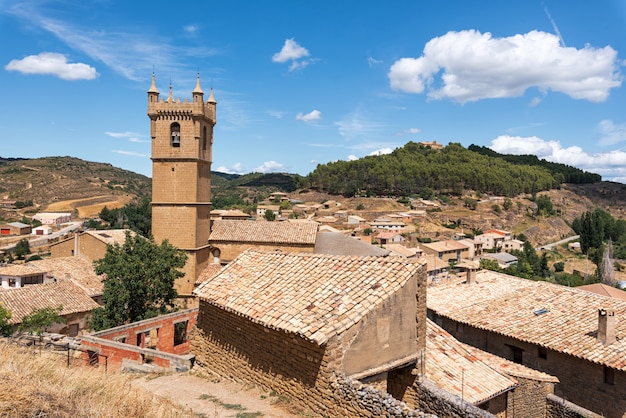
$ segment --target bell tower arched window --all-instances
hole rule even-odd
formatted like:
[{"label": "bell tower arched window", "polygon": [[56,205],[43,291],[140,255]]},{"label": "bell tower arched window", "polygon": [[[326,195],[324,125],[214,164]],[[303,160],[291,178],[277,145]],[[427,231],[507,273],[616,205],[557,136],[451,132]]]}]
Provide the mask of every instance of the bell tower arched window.
[{"label": "bell tower arched window", "polygon": [[176,122],[171,124],[170,128],[171,134],[171,145],[174,147],[180,147],[180,125]]}]

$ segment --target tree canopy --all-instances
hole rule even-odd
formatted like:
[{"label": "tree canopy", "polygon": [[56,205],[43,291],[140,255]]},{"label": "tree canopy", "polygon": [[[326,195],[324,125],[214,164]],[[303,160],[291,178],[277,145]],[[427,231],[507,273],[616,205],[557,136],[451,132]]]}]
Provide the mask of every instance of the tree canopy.
[{"label": "tree canopy", "polygon": [[[387,155],[368,156],[354,161],[338,161],[320,165],[302,181],[302,185],[335,194],[340,194],[350,197],[357,194],[378,195],[400,195],[419,194],[423,191],[434,190],[460,196],[465,188],[482,193],[488,193],[512,197],[522,193],[533,193],[559,187],[562,183],[575,175],[567,176],[563,173],[585,173],[572,167],[529,159],[520,159],[513,162],[496,153],[488,154],[466,149],[457,143],[452,143],[440,150],[436,150],[411,142]],[[589,175],[590,180],[600,180],[598,175]]]},{"label": "tree canopy", "polygon": [[176,280],[184,275],[181,271],[185,264],[187,257],[185,252],[164,241],[160,245],[139,235],[127,233],[125,243],[109,245],[104,258],[93,262],[97,274],[105,274],[103,298],[104,306],[93,311],[90,327],[97,330],[104,329],[157,316],[169,312],[173,307],[177,294],[174,284]]}]

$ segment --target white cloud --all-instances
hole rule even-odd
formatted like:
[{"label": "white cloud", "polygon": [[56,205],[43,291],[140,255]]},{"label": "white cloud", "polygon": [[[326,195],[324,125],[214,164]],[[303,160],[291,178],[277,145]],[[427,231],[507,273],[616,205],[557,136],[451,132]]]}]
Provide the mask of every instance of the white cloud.
[{"label": "white cloud", "polygon": [[117,154],[130,156],[146,158],[150,157],[150,155],[148,154],[141,153],[129,151],[119,150],[113,150],[112,152]]},{"label": "white cloud", "polygon": [[313,110],[307,114],[298,113],[295,118],[297,120],[308,122],[316,121],[321,119],[321,112],[317,110]]},{"label": "white cloud", "polygon": [[383,61],[381,60],[376,59],[370,56],[369,55],[367,59],[368,63],[368,65],[371,69],[374,65],[383,63]]},{"label": "white cloud", "polygon": [[105,133],[105,135],[115,138],[129,138],[134,137],[141,136],[141,134],[133,132],[110,132],[108,131],[103,133]]},{"label": "white cloud", "polygon": [[370,156],[377,156],[382,155],[389,154],[393,152],[393,149],[388,147],[384,148],[378,149],[369,153]]},{"label": "white cloud", "polygon": [[95,69],[87,64],[81,63],[69,63],[66,56],[62,54],[50,52],[43,52],[37,55],[31,55],[19,60],[12,60],[4,67],[8,71],[16,71],[25,74],[53,75],[65,80],[90,80],[95,79],[98,75]]},{"label": "white cloud", "polygon": [[352,154],[350,154],[347,159],[349,160],[347,161],[354,161],[359,159],[356,155]]},{"label": "white cloud", "polygon": [[302,59],[310,55],[309,51],[305,48],[301,46],[292,38],[290,39],[286,39],[284,44],[280,52],[276,53],[272,56],[272,62],[280,63],[284,63],[291,61],[288,71],[290,72],[302,69],[306,67],[317,60],[316,58]]},{"label": "white cloud", "polygon": [[269,110],[271,111],[267,111],[268,114],[273,117],[277,119],[281,119],[285,114],[285,112],[277,111],[273,111]]},{"label": "white cloud", "polygon": [[410,128],[398,132],[394,134],[395,136],[412,135],[420,133],[422,131],[418,128]]},{"label": "white cloud", "polygon": [[589,154],[580,147],[574,146],[565,148],[557,141],[547,141],[535,136],[525,137],[502,135],[492,141],[490,148],[499,153],[519,155],[535,155],[539,158],[549,161],[568,165],[602,175],[604,179],[615,181],[626,178],[626,152],[619,150],[615,150],[601,153]]},{"label": "white cloud", "polygon": [[284,172],[286,168],[282,163],[279,163],[275,161],[267,161],[262,164],[262,165],[258,167],[253,170],[255,172],[265,173],[274,172]]},{"label": "white cloud", "polygon": [[309,56],[309,51],[305,48],[301,46],[292,38],[290,39],[286,39],[284,44],[280,52],[274,54],[272,58],[273,62],[283,63],[292,60],[297,60],[301,58]]},{"label": "white cloud", "polygon": [[440,37],[433,38],[425,45],[422,56],[418,58],[401,58],[392,65],[388,73],[391,89],[422,95],[425,91],[430,99],[449,99],[462,103],[488,98],[518,97],[528,89],[534,87],[545,93],[550,90],[564,93],[575,99],[583,99],[595,102],[601,102],[607,99],[610,89],[621,86],[622,80],[616,51],[610,46],[602,48],[585,47],[581,49],[562,46],[558,36],[544,32],[536,31],[504,38],[495,38],[489,33],[468,30],[459,32],[450,32]]},{"label": "white cloud", "polygon": [[220,166],[214,169],[214,171],[220,172],[228,174],[245,174],[245,170],[242,164],[238,162],[234,164],[234,165],[230,167]]},{"label": "white cloud", "polygon": [[626,123],[616,125],[612,120],[602,120],[598,125],[598,130],[602,135],[599,141],[599,144],[605,146],[609,145],[613,145],[626,140]]},{"label": "white cloud", "polygon": [[150,74],[155,68],[175,78],[188,77],[188,70],[181,66],[181,62],[197,62],[198,58],[216,55],[218,51],[202,47],[186,47],[178,45],[168,38],[154,33],[151,29],[143,27],[134,27],[134,32],[112,31],[105,27],[81,26],[75,22],[69,23],[55,17],[57,11],[51,8],[44,8],[45,4],[41,2],[18,2],[6,12],[24,20],[52,34],[71,48],[79,51],[93,59],[101,62],[127,79],[135,81],[146,82],[146,74]]}]

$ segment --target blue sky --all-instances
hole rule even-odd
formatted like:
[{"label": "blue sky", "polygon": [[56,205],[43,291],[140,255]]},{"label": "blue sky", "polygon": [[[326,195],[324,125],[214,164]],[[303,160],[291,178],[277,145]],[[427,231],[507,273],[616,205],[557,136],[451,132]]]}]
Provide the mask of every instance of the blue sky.
[{"label": "blue sky", "polygon": [[66,155],[105,163],[151,176],[147,94],[153,70],[161,93],[167,95],[170,79],[175,97],[190,97],[199,71],[205,94],[213,86],[218,119],[214,134],[213,170],[236,173],[281,171],[306,175],[318,164],[388,152],[412,140],[484,145],[502,153],[527,153],[601,174],[605,180],[626,182],[626,95],[623,84],[626,61],[626,4],[623,0],[523,1],[318,1],[254,0],[166,2],[102,0],[98,1],[0,0],[0,84],[4,103],[0,118],[0,157],[32,157]]}]

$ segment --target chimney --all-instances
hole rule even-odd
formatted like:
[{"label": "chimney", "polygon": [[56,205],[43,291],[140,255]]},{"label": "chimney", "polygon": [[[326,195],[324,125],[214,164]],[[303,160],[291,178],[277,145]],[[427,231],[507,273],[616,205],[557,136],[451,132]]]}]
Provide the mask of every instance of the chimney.
[{"label": "chimney", "polygon": [[472,267],[468,267],[466,273],[467,273],[466,282],[468,285],[476,283],[476,269]]},{"label": "chimney", "polygon": [[615,320],[615,312],[613,309],[601,308],[598,311],[598,339],[603,345],[607,346],[611,344],[616,341]]}]

